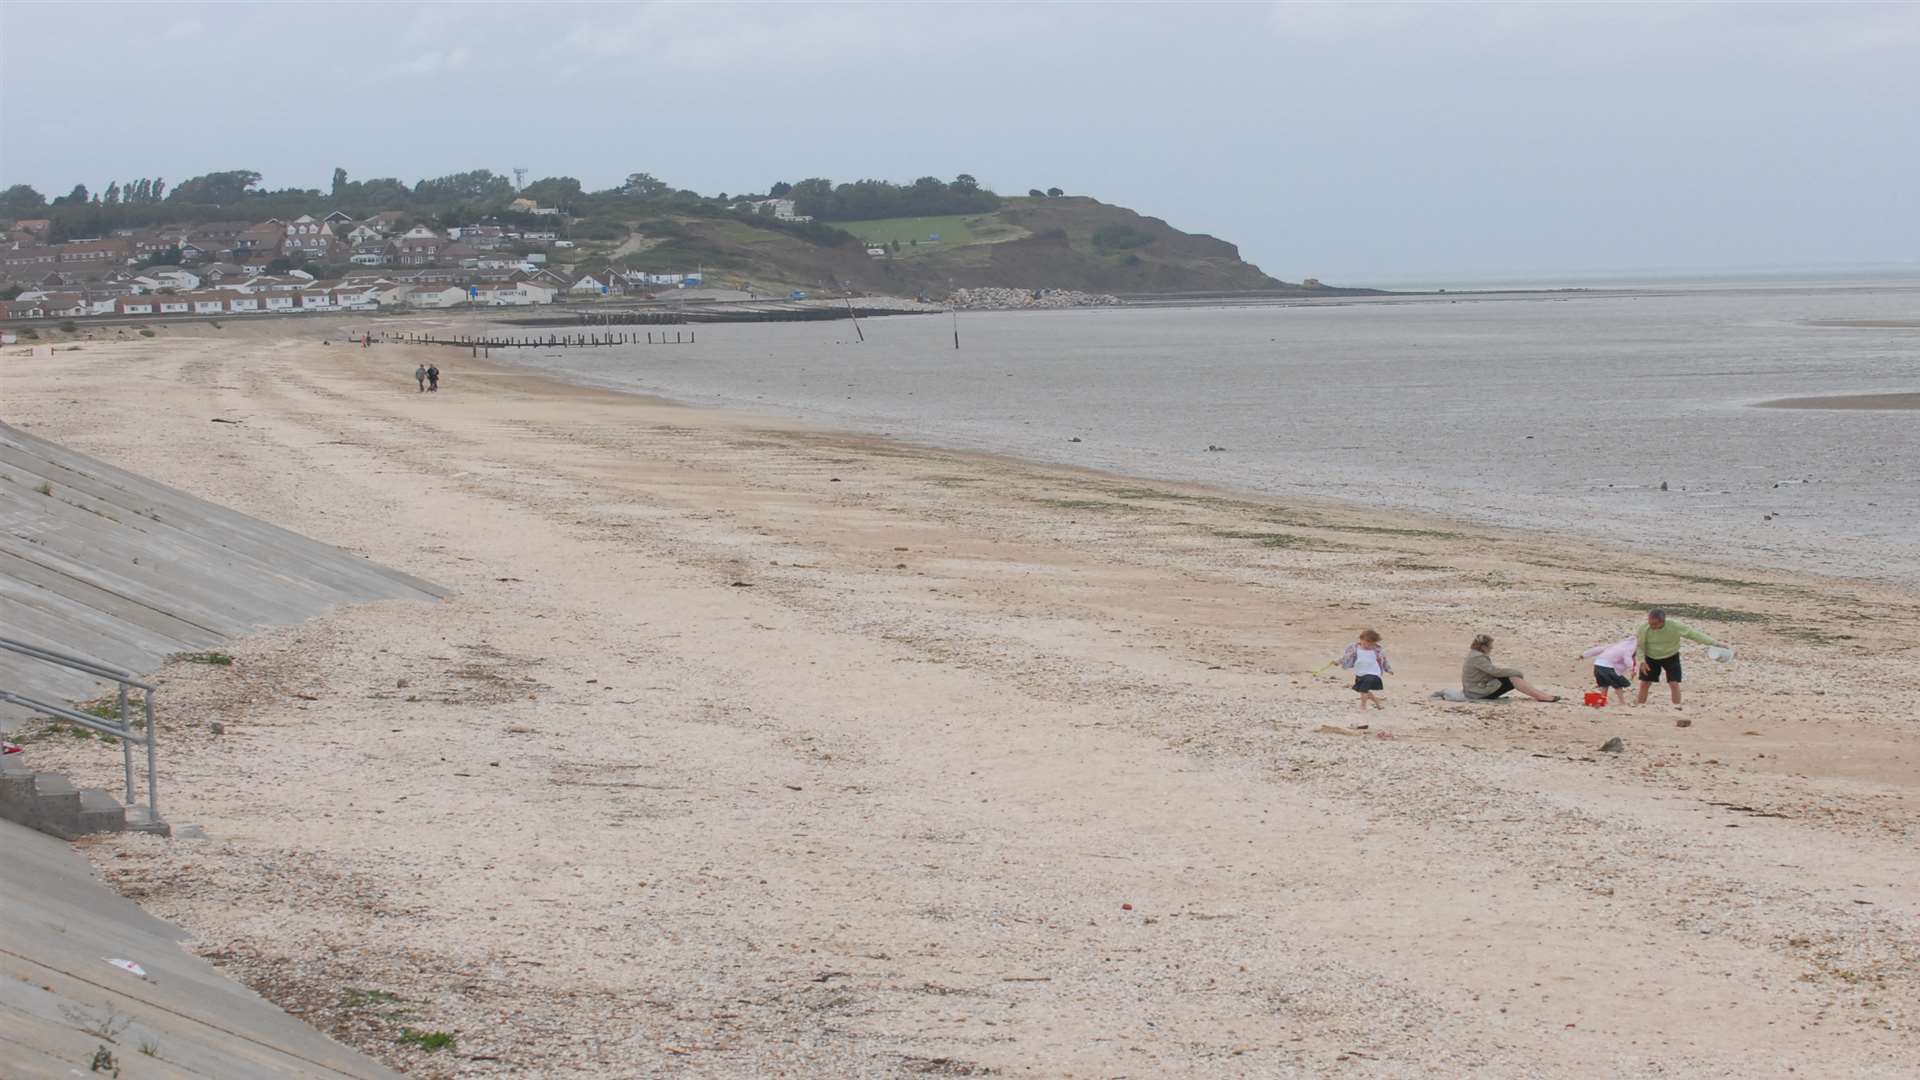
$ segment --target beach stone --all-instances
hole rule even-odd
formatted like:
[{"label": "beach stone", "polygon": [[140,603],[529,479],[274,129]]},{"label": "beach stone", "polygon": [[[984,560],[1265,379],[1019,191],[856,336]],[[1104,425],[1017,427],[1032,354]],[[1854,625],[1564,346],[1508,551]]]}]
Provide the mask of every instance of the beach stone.
[{"label": "beach stone", "polygon": [[1606,741],[1600,748],[1601,751],[1611,753],[1620,753],[1624,751],[1624,742],[1622,738],[1616,736]]}]

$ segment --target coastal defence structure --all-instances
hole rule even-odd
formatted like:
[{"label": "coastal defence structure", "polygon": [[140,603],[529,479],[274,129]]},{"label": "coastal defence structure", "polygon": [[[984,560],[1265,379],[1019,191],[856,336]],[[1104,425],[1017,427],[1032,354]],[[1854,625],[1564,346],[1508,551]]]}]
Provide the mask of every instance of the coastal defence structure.
[{"label": "coastal defence structure", "polygon": [[85,857],[66,843],[9,822],[0,825],[0,976],[0,1073],[13,1080],[101,1076],[243,1080],[264,1077],[337,1078],[398,1080],[399,1074],[336,1042],[223,975],[182,948],[183,931],[149,915],[96,878]]},{"label": "coastal defence structure", "polygon": [[[0,756],[0,817],[64,837],[131,828],[165,833],[157,796],[158,758],[169,720],[154,688],[133,673],[151,671],[173,655],[201,651],[266,626],[303,621],[345,604],[396,598],[434,600],[446,594],[437,586],[122,470],[0,423],[0,693],[0,734],[40,714],[117,737],[126,758],[125,804],[102,790],[76,789],[57,774],[32,771],[21,754]],[[117,706],[83,713],[73,703],[112,693]],[[134,744],[145,761],[145,807],[137,800]],[[130,703],[128,690],[144,691],[142,700]]]},{"label": "coastal defence structure", "polygon": [[[0,643],[0,733],[36,712],[82,722],[70,704],[129,684],[146,692],[141,731],[123,730],[122,743],[162,737],[169,722],[164,701],[152,712],[154,686],[130,673],[150,671],[174,653],[206,648],[265,626],[304,620],[343,604],[389,598],[439,599],[440,588],[0,424]],[[398,1074],[289,1015],[181,948],[182,930],[147,914],[97,878],[84,855],[63,840],[78,833],[134,828],[167,834],[157,814],[140,821],[106,792],[74,789],[63,777],[22,767],[28,753],[0,756],[0,972],[0,1072],[9,1078],[107,1076],[252,1078],[268,1076],[397,1080]],[[148,772],[147,794],[152,808],[154,774]]]}]

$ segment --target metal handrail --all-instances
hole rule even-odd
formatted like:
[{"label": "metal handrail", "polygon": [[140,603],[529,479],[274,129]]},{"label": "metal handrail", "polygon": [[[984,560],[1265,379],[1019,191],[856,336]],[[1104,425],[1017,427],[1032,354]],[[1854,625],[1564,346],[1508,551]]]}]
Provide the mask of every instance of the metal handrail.
[{"label": "metal handrail", "polygon": [[[0,636],[0,649],[113,681],[118,684],[117,701],[119,721],[117,726],[110,721],[63,706],[44,702],[0,689],[0,700],[79,725],[87,729],[117,737],[121,740],[126,789],[125,806],[137,806],[132,746],[137,743],[145,745],[147,810],[151,822],[158,823],[157,794],[157,729],[154,716],[154,696],[158,688],[126,671],[96,661]],[[143,689],[144,731],[136,735],[128,714],[130,686]]]}]

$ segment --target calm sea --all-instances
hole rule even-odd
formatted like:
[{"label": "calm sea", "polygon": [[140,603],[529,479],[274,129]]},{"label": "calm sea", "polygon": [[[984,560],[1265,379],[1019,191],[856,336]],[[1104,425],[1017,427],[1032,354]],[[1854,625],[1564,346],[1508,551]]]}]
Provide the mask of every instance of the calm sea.
[{"label": "calm sea", "polygon": [[[1820,327],[1813,320],[1920,319],[1920,285],[1692,287],[1582,294],[1482,295],[1342,303],[961,314],[959,351],[946,315],[865,319],[863,345],[846,322],[703,326],[698,346],[530,352],[507,359],[566,379],[954,447],[1284,496],[1302,495],[1446,515],[1467,521],[1612,539],[1651,557],[1663,551],[1739,565],[1795,568],[1920,586],[1920,413],[1757,409],[1750,404],[1777,397],[1920,390],[1920,329]],[[1631,575],[1638,558],[1629,556],[1607,570]]]}]

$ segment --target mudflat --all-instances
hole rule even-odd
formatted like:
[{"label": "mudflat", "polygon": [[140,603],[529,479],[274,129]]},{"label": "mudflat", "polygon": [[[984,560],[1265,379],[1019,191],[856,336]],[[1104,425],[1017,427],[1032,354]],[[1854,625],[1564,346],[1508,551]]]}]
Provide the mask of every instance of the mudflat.
[{"label": "mudflat", "polygon": [[[159,673],[169,816],[207,839],[99,838],[86,849],[128,896],[194,932],[193,949],[320,1027],[418,1076],[1117,1075],[1900,1076],[1920,1051],[1919,596],[1884,586],[1630,555],[1584,542],[911,447],[578,387],[483,365],[454,350],[345,346],[342,328],[302,321],[296,331],[256,325],[0,361],[9,422],[451,588],[446,602],[370,604],[233,643],[231,668],[175,662]],[[1731,665],[1688,651],[1686,710],[1558,705],[1438,703],[1477,632],[1495,635],[1495,658],[1575,701],[1593,682],[1582,649],[1627,635],[1651,603],[1740,649]],[[1388,710],[1360,715],[1337,671],[1310,675],[1369,625],[1386,637]],[[27,753],[84,781],[112,781],[118,752],[95,742],[41,734]],[[411,372],[426,357],[446,372],[440,394],[416,394]]]},{"label": "mudflat", "polygon": [[1773,408],[1840,410],[1909,410],[1920,409],[1920,392],[1913,392],[1784,398],[1758,403],[1758,407]]}]

